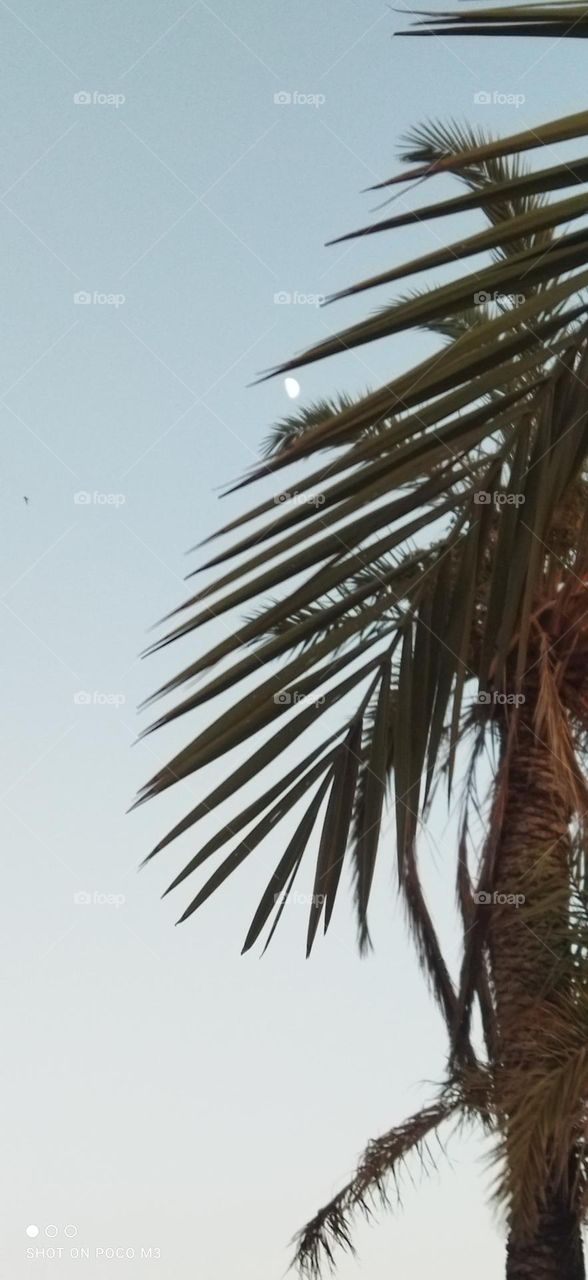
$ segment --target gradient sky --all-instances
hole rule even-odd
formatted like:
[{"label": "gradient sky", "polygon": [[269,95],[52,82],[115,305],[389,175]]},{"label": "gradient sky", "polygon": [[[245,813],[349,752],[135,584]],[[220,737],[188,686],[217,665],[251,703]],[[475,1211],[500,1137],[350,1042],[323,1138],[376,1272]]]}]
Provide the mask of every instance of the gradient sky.
[{"label": "gradient sky", "polygon": [[[187,725],[131,748],[145,719],[135,708],[180,663],[180,650],[139,661],[150,627],[185,596],[186,550],[245,505],[242,493],[218,503],[218,487],[250,465],[269,426],[289,408],[281,381],[246,389],[255,372],[370,308],[372,299],[320,314],[311,303],[276,304],[275,293],[325,294],[439,242],[429,227],[326,250],[323,241],[366,220],[375,202],[360,190],[395,171],[398,139],[412,125],[432,116],[463,118],[509,133],[581,106],[585,77],[578,45],[392,41],[393,29],[408,22],[379,0],[194,0],[84,0],[0,0],[2,173],[2,595],[4,891],[2,895],[2,1166],[0,1279],[123,1275],[129,1280],[277,1280],[286,1269],[292,1232],[343,1182],[365,1142],[416,1109],[442,1074],[444,1043],[439,1018],[422,983],[393,891],[393,840],[376,886],[375,955],[358,960],[350,911],[339,908],[327,941],[305,962],[303,910],[293,905],[269,955],[238,956],[246,927],[279,850],[269,848],[191,922],[175,930],[187,887],[160,903],[160,894],[196,844],[194,835],[137,875],[139,861],[195,794],[204,795],[221,770],[125,817],[136,790],[186,735]],[[503,1265],[500,1230],[484,1199],[493,1177],[476,1142],[461,1136],[422,1188],[407,1186],[403,1211],[357,1233],[361,1263],[342,1258],[339,1279],[494,1280]],[[412,335],[302,372],[302,397],[375,385],[430,349],[424,336]],[[429,887],[451,946],[453,828],[441,813],[422,852]],[[476,93],[525,95],[520,106],[476,104]],[[324,102],[274,102],[279,93],[321,96]],[[62,1249],[61,1258],[27,1257],[27,1249]],[[119,1261],[106,1256],[109,1247],[136,1253]],[[89,1248],[92,1262],[70,1256],[74,1248]]]}]

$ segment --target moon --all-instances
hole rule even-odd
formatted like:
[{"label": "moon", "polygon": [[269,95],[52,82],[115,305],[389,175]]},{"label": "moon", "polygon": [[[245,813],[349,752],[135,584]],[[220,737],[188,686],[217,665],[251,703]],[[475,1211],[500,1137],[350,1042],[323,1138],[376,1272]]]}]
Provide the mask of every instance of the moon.
[{"label": "moon", "polygon": [[291,399],[296,399],[300,393],[300,385],[296,379],[292,377],[286,377],[284,381],[284,385],[287,396]]}]

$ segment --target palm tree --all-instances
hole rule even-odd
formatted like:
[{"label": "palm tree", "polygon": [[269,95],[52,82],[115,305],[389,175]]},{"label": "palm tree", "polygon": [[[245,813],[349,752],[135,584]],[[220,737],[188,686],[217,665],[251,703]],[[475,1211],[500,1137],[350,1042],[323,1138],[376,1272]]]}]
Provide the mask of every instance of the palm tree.
[{"label": "palm tree", "polygon": [[[173,890],[229,845],[230,850],[182,912],[186,920],[292,811],[297,823],[250,923],[243,950],[254,946],[267,925],[271,940],[302,864],[314,855],[314,882],[308,918],[307,953],[330,923],[345,864],[350,871],[361,950],[370,946],[368,911],[388,788],[395,790],[398,885],[424,974],[443,1015],[448,1034],[447,1080],[429,1106],[368,1146],[352,1181],[299,1233],[296,1256],[302,1272],[315,1277],[338,1244],[352,1249],[352,1215],[384,1203],[406,1157],[446,1124],[478,1122],[494,1143],[498,1197],[507,1208],[507,1280],[583,1280],[581,1226],[588,1198],[586,1136],[588,1092],[588,905],[586,753],[588,744],[588,227],[588,194],[565,191],[588,181],[588,158],[528,168],[521,157],[588,134],[588,111],[498,140],[455,126],[423,126],[407,140],[402,159],[412,167],[378,186],[421,184],[450,173],[462,186],[455,196],[386,218],[351,234],[358,237],[467,211],[482,213],[483,229],[342,291],[346,297],[450,265],[460,269],[452,280],[402,296],[270,372],[267,377],[409,329],[426,328],[444,337],[442,349],[370,393],[318,402],[278,424],[266,446],[264,460],[242,484],[323,454],[290,490],[260,504],[219,531],[230,541],[203,566],[218,570],[212,585],[195,590],[155,649],[186,637],[209,620],[258,602],[253,612],[160,689],[158,697],[190,689],[150,727],[159,728],[233,689],[233,701],[149,782],[140,799],[148,799],[237,748],[247,751],[240,763],[158,843],[150,858],[255,779],[257,796],[202,845],[169,887]],[[461,973],[452,976],[420,881],[417,838],[440,780],[453,793],[467,751],[455,874],[463,940]],[[588,10],[558,3],[437,15],[408,33],[585,35]],[[487,749],[495,761],[489,801],[479,801],[480,762]]]}]

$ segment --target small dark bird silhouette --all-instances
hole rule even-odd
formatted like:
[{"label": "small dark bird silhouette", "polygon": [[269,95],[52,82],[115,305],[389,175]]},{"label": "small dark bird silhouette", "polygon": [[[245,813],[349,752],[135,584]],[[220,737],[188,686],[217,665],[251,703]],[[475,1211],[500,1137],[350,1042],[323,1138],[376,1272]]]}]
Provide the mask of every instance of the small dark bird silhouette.
[{"label": "small dark bird silhouette", "polygon": [[23,499],[26,505],[30,504],[29,503],[29,499],[28,496],[24,495]]}]

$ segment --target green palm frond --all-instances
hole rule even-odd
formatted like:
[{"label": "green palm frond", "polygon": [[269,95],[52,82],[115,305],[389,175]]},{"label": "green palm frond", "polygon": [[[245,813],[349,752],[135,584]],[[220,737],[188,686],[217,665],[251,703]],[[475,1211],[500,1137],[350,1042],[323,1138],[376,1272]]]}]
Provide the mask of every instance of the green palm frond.
[{"label": "green palm frond", "polygon": [[[470,191],[488,195],[488,202],[482,205],[483,212],[493,228],[505,228],[512,219],[520,219],[523,227],[528,217],[546,206],[545,194],[540,193],[516,197],[511,194],[514,186],[530,170],[519,154],[491,156],[474,161],[460,169],[456,176]],[[460,151],[476,151],[492,140],[484,130],[465,124],[432,122],[418,126],[405,137],[404,144],[430,164],[435,164]],[[491,249],[492,257],[503,259],[548,243],[553,234],[553,227],[540,225],[515,238],[511,236]],[[496,187],[507,193],[498,201],[495,196]]]},{"label": "green palm frond", "polygon": [[[334,630],[338,628],[342,646],[345,642],[345,622],[352,618],[357,620],[365,637],[375,637],[384,634],[387,614],[395,612],[397,600],[402,599],[401,574],[405,576],[407,588],[417,574],[424,574],[435,553],[434,549],[421,548],[400,558],[392,553],[379,557],[363,566],[331,591],[270,625],[266,633],[267,637],[290,636],[294,628],[299,628],[300,644],[303,649],[317,643]],[[245,622],[261,621],[279,602],[275,599],[271,599],[245,615]],[[259,631],[250,643],[255,644],[263,632]],[[389,585],[389,578],[394,578],[395,588]]]},{"label": "green palm frond", "polygon": [[[185,919],[242,864],[285,817],[307,804],[291,841],[274,874],[246,942],[279,917],[290,882],[316,829],[315,894],[309,917],[308,946],[312,946],[321,916],[329,923],[345,859],[350,859],[362,945],[369,937],[367,911],[388,782],[395,792],[399,884],[425,969],[453,1034],[456,996],[422,894],[416,858],[416,834],[435,778],[444,767],[450,791],[467,701],[479,689],[500,688],[516,656],[519,672],[526,659],[535,598],[562,573],[552,531],[564,496],[582,473],[588,453],[588,194],[566,191],[588,181],[588,159],[527,168],[525,154],[588,134],[588,112],[503,139],[489,139],[466,126],[424,126],[406,141],[404,159],[417,166],[379,186],[451,173],[463,189],[456,196],[400,213],[353,234],[361,236],[468,211],[487,220],[484,229],[342,292],[362,292],[444,264],[463,268],[458,277],[393,302],[272,371],[282,373],[365,343],[423,326],[450,338],[444,349],[364,395],[332,397],[307,406],[279,424],[266,445],[266,459],[241,482],[244,486],[321,453],[318,467],[220,530],[224,543],[201,567],[217,571],[213,584],[194,590],[153,650],[193,634],[211,619],[249,610],[249,614],[163,686],[156,696],[180,695],[177,703],[158,717],[152,730],[186,716],[231,690],[232,703],[149,781],[140,798],[147,799],[240,749],[247,757],[155,847],[154,854],[275,764],[285,779],[269,787],[190,859],[173,888],[227,846],[229,853],[182,913]],[[522,298],[514,308],[501,303],[514,293]],[[486,260],[473,271],[470,259],[481,253]],[[316,750],[309,751],[305,736],[312,729]],[[481,998],[481,971],[471,987]]]},{"label": "green palm frond", "polygon": [[[587,412],[568,414],[566,434],[554,456],[553,382],[557,382],[559,412],[576,405],[582,389],[575,372],[588,362],[582,337],[579,351],[533,386],[504,397],[499,407],[488,403],[426,431],[413,415],[398,416],[381,436],[362,441],[342,456],[347,468],[356,448],[361,458],[350,474],[329,484],[319,515],[297,504],[254,535],[253,545],[266,544],[257,557],[264,570],[253,580],[248,536],[224,553],[219,563],[245,552],[244,564],[220,578],[221,595],[208,609],[209,588],[192,598],[190,616],[171,631],[164,645],[282,582],[287,593],[185,669],[161,691],[170,693],[219,662],[233,658],[233,664],[203,683],[155,723],[165,725],[257,673],[258,685],[209,726],[150,783],[144,795],[153,795],[265,731],[271,734],[232,775],[231,794],[287,750],[345,696],[394,661],[394,678],[399,684],[396,736],[403,745],[395,764],[400,865],[412,855],[423,773],[434,769],[447,714],[452,724],[452,753],[457,745],[464,686],[471,680],[484,681],[505,663],[524,599],[532,599],[531,573],[538,582],[550,557],[529,558],[534,533],[543,536],[550,514],[586,447]],[[492,568],[476,658],[470,651],[480,577],[489,553]],[[407,565],[400,554],[441,519],[452,517],[448,532]],[[479,493],[522,494],[521,506],[477,504]],[[287,591],[288,577],[311,569],[301,587]],[[374,593],[374,567],[383,561],[387,566]],[[316,612],[315,601],[335,598],[335,602]],[[202,811],[198,806],[182,829],[197,821]],[[412,674],[418,642],[418,678]],[[343,721],[341,737],[351,730]],[[306,538],[301,550],[300,525]],[[390,490],[400,495],[386,501]]]},{"label": "green palm frond", "polygon": [[269,457],[286,449],[298,441],[308,429],[321,423],[353,405],[354,398],[348,395],[342,394],[330,400],[324,399],[302,407],[296,412],[288,415],[275,425],[261,447],[262,456]]},{"label": "green palm frond", "polygon": [[497,6],[485,8],[463,9],[458,13],[425,11],[425,16],[419,25],[422,29],[399,32],[396,34],[406,36],[437,35],[542,37],[554,40],[587,38],[588,32],[588,12],[584,3],[544,3]]}]

